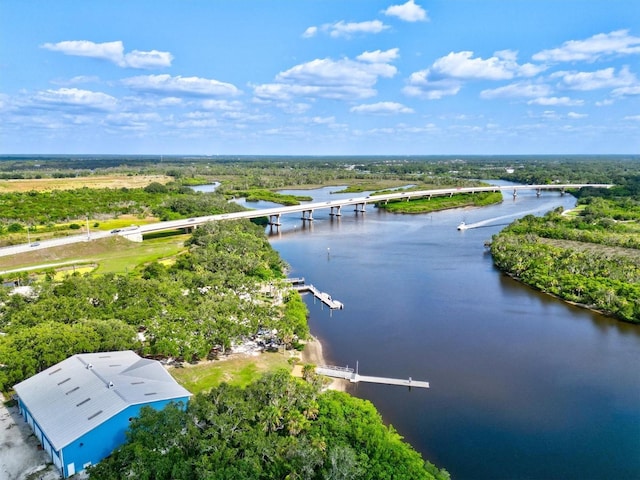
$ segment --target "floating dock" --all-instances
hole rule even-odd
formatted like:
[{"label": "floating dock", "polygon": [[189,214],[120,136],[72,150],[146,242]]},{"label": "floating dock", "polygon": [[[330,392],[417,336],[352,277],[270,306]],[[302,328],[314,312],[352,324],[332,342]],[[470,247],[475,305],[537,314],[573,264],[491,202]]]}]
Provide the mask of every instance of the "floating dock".
[{"label": "floating dock", "polygon": [[352,369],[347,367],[342,367],[326,365],[316,367],[316,373],[321,375],[348,380],[352,383],[364,382],[400,386],[405,386],[411,388],[430,388],[429,382],[424,381],[414,380],[410,377],[406,379],[391,378],[385,377],[367,376],[361,375]]}]

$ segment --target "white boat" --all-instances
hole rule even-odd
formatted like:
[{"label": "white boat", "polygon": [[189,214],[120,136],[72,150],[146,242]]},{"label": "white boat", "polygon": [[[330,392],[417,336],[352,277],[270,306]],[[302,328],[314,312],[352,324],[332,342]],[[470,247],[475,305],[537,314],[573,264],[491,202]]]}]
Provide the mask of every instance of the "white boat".
[{"label": "white boat", "polygon": [[468,227],[464,221],[457,226],[457,230],[466,230]]}]

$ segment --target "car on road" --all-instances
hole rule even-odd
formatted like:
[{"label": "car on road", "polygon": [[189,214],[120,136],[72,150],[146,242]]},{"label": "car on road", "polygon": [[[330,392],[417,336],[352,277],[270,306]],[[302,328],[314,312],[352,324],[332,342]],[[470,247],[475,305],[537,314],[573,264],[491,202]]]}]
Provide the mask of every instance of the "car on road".
[{"label": "car on road", "polygon": [[30,247],[36,247],[40,245],[40,242],[34,242],[30,244]]},{"label": "car on road", "polygon": [[109,233],[114,234],[121,232],[121,229],[114,229]]}]

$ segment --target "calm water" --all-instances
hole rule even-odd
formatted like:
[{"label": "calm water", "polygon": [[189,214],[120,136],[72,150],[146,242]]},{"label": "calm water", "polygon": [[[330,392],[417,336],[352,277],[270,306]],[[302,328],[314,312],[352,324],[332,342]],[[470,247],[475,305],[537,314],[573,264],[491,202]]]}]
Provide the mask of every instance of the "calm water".
[{"label": "calm water", "polygon": [[[570,208],[575,204],[571,197],[548,192],[538,199],[534,193],[520,193],[515,201],[508,195],[500,206],[450,211],[416,216],[388,214],[369,207],[365,217],[343,209],[343,218],[331,221],[326,212],[314,212],[315,223],[305,229],[294,214],[286,218],[280,234],[271,236],[273,245],[291,266],[291,276],[301,276],[345,304],[345,310],[331,312],[307,295],[312,333],[322,340],[328,362],[354,367],[357,360],[361,374],[428,380],[431,384],[430,390],[409,390],[398,387],[358,384],[351,393],[372,401],[383,415],[425,458],[448,470],[457,479],[640,479],[640,328],[615,321],[544,296],[504,276],[495,269],[482,244],[520,213],[543,213],[559,205]],[[495,218],[494,225],[460,232],[455,227],[462,221],[470,223]],[[328,195],[332,188],[310,192],[316,202],[345,195]],[[270,204],[249,204],[259,208]]]}]

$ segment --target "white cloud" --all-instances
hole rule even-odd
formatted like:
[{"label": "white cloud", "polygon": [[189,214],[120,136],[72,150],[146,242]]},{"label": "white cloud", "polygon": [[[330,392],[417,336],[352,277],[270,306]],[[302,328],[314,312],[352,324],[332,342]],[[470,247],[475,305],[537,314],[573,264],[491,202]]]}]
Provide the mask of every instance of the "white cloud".
[{"label": "white cloud", "polygon": [[95,83],[100,79],[96,76],[86,76],[82,75],[80,76],[76,76],[70,79],[69,79],[68,83],[71,84]]},{"label": "white cloud", "polygon": [[242,103],[237,101],[217,100],[209,99],[202,101],[203,108],[210,110],[233,111],[242,109],[243,105]]},{"label": "white cloud", "polygon": [[271,120],[273,118],[267,114],[253,114],[245,112],[237,111],[228,111],[223,113],[223,117],[226,119],[232,120],[235,122],[240,122],[244,123],[248,122],[257,123],[263,123]]},{"label": "white cloud", "polygon": [[305,117],[301,119],[302,123],[313,125],[331,125],[335,124],[335,117],[333,116],[325,117],[316,116],[312,117]]},{"label": "white cloud", "polygon": [[341,21],[331,25],[323,26],[323,30],[328,31],[329,35],[334,38],[343,37],[350,37],[356,34],[376,34],[390,28],[377,19],[372,21],[358,22],[347,22]]},{"label": "white cloud", "polygon": [[632,115],[628,116],[625,116],[624,118],[625,120],[640,121],[640,115]]},{"label": "white cloud", "polygon": [[[517,63],[517,51],[503,50],[494,53],[489,59],[473,58],[473,51],[452,52],[445,56],[437,59],[430,68],[412,73],[403,91],[406,95],[431,99],[439,99],[445,96],[456,95],[461,88],[463,80],[500,80],[511,79],[515,77],[530,77],[536,75],[545,69],[545,66],[537,66],[529,63],[521,65]],[[491,94],[487,89],[486,94],[488,99]],[[503,89],[514,88],[516,87],[503,87]]]},{"label": "white cloud", "polygon": [[111,42],[97,43],[85,40],[77,40],[73,41],[64,41],[56,43],[45,43],[41,47],[48,50],[60,52],[66,55],[89,57],[109,61],[121,67],[127,67],[141,69],[161,68],[171,66],[173,56],[168,52],[163,52],[155,50],[146,52],[137,50],[124,54],[124,46],[122,41],[115,41]]},{"label": "white cloud", "polygon": [[560,117],[556,112],[551,110],[547,110],[542,113],[541,117],[547,119],[555,120],[560,118]]},{"label": "white cloud", "polygon": [[135,50],[125,55],[124,60],[126,66],[139,69],[146,69],[161,68],[170,66],[172,61],[173,57],[169,52],[163,52],[155,50],[149,51],[148,52]]},{"label": "white cloud", "polygon": [[318,34],[318,27],[314,26],[310,26],[312,27],[308,27],[303,34],[303,38],[311,38]]},{"label": "white cloud", "polygon": [[196,77],[171,76],[167,74],[160,75],[151,75],[131,77],[122,80],[123,85],[133,90],[144,93],[162,94],[182,96],[197,96],[204,97],[227,96],[233,96],[241,93],[234,85],[211,79]]},{"label": "white cloud", "polygon": [[371,63],[388,63],[393,61],[397,59],[399,55],[399,48],[393,48],[385,51],[378,50],[374,51],[368,51],[364,52],[355,58],[360,61]]},{"label": "white cloud", "polygon": [[387,8],[383,13],[388,16],[394,16],[408,22],[425,21],[429,21],[427,13],[423,8],[418,5],[416,5],[414,0],[408,0],[405,4],[397,5],[393,5]]},{"label": "white cloud", "polygon": [[544,84],[518,83],[508,85],[492,89],[483,90],[480,94],[481,98],[487,99],[504,98],[534,98],[547,97],[551,92],[551,87]]},{"label": "white cloud", "polygon": [[626,96],[631,96],[640,95],[640,84],[630,86],[617,88],[612,91],[612,95],[617,97]]},{"label": "white cloud", "polygon": [[175,123],[174,126],[181,129],[207,129],[212,128],[218,126],[218,121],[214,118],[207,118],[205,119],[196,119],[182,120]]},{"label": "white cloud", "polygon": [[573,112],[569,112],[566,116],[572,119],[578,119],[588,117],[588,115],[586,114]]},{"label": "white cloud", "polygon": [[533,104],[545,106],[579,106],[584,104],[583,100],[576,99],[572,99],[569,97],[564,96],[562,97],[547,97],[545,96],[543,97],[536,98],[527,102],[529,104]]},{"label": "white cloud", "polygon": [[402,90],[405,95],[412,97],[424,98],[431,100],[440,99],[445,96],[457,95],[461,87],[461,82],[455,79],[448,78],[437,80],[429,80],[430,72],[428,69],[412,73],[409,78],[408,83]]},{"label": "white cloud", "polygon": [[160,108],[165,108],[174,107],[184,104],[183,99],[176,97],[170,97],[126,96],[121,99],[124,106],[125,104],[129,110],[139,109],[147,109],[154,110]]},{"label": "white cloud", "polygon": [[74,88],[62,88],[55,90],[48,90],[37,92],[31,99],[31,106],[42,108],[59,108],[63,109],[67,108],[98,111],[108,111],[116,108],[118,103],[117,99],[107,94],[100,92],[96,92]]},{"label": "white cloud", "polygon": [[462,79],[475,79],[498,80],[511,79],[515,77],[531,77],[543,71],[546,67],[533,65],[529,63],[521,65],[516,62],[517,52],[506,50],[495,52],[493,57],[487,59],[473,58],[473,51],[452,52],[447,55],[436,60],[430,69],[434,75]]},{"label": "white cloud", "polygon": [[371,20],[373,21],[353,22],[340,21],[332,24],[327,23],[319,27],[315,26],[308,27],[302,35],[303,38],[311,38],[322,32],[334,38],[350,38],[355,35],[362,34],[377,34],[390,28],[382,22],[378,20]]},{"label": "white cloud", "polygon": [[124,57],[124,47],[122,42],[118,41],[99,43],[83,40],[77,41],[64,41],[56,43],[46,43],[41,47],[50,50],[60,52],[66,55],[77,56],[81,56],[107,60],[120,65]]},{"label": "white cloud", "polygon": [[276,107],[281,109],[286,113],[294,115],[299,115],[304,113],[308,111],[311,107],[311,105],[307,103],[303,103],[299,102],[297,103],[287,102],[275,103]]},{"label": "white cloud", "polygon": [[592,72],[557,72],[552,75],[552,78],[561,78],[561,84],[565,87],[574,90],[587,91],[605,88],[630,87],[638,84],[638,81],[633,73],[630,72],[628,67],[624,66],[616,75],[615,69],[612,67]]},{"label": "white cloud", "polygon": [[402,104],[395,102],[380,102],[372,104],[364,104],[352,107],[349,112],[356,113],[383,115],[387,115],[403,113],[414,113],[414,110]]},{"label": "white cloud", "polygon": [[278,84],[265,84],[254,87],[254,94],[262,100],[290,101],[297,97],[312,97],[339,100],[350,100],[355,99],[368,98],[376,95],[377,91],[373,88],[359,85],[301,85],[280,83]]},{"label": "white cloud", "polygon": [[629,30],[619,30],[608,33],[595,35],[585,40],[573,40],[563,43],[561,47],[542,51],[532,56],[534,61],[549,62],[588,61],[595,61],[603,56],[612,55],[627,55],[640,53],[640,37],[636,37],[629,35]]},{"label": "white cloud", "polygon": [[121,113],[111,114],[106,116],[105,121],[107,125],[114,127],[122,128],[128,130],[136,130],[140,131],[149,129],[150,123],[156,123],[161,121],[161,117],[156,113],[139,113],[123,112]]},{"label": "white cloud", "polygon": [[346,58],[335,60],[327,58],[313,60],[293,67],[276,75],[276,83],[254,86],[254,94],[261,100],[290,100],[295,97],[314,97],[347,100],[352,100],[366,98],[373,96],[377,93],[374,87],[380,77],[391,78],[397,73],[397,68],[387,62],[397,57],[397,49],[384,52],[365,52],[355,60]]}]

